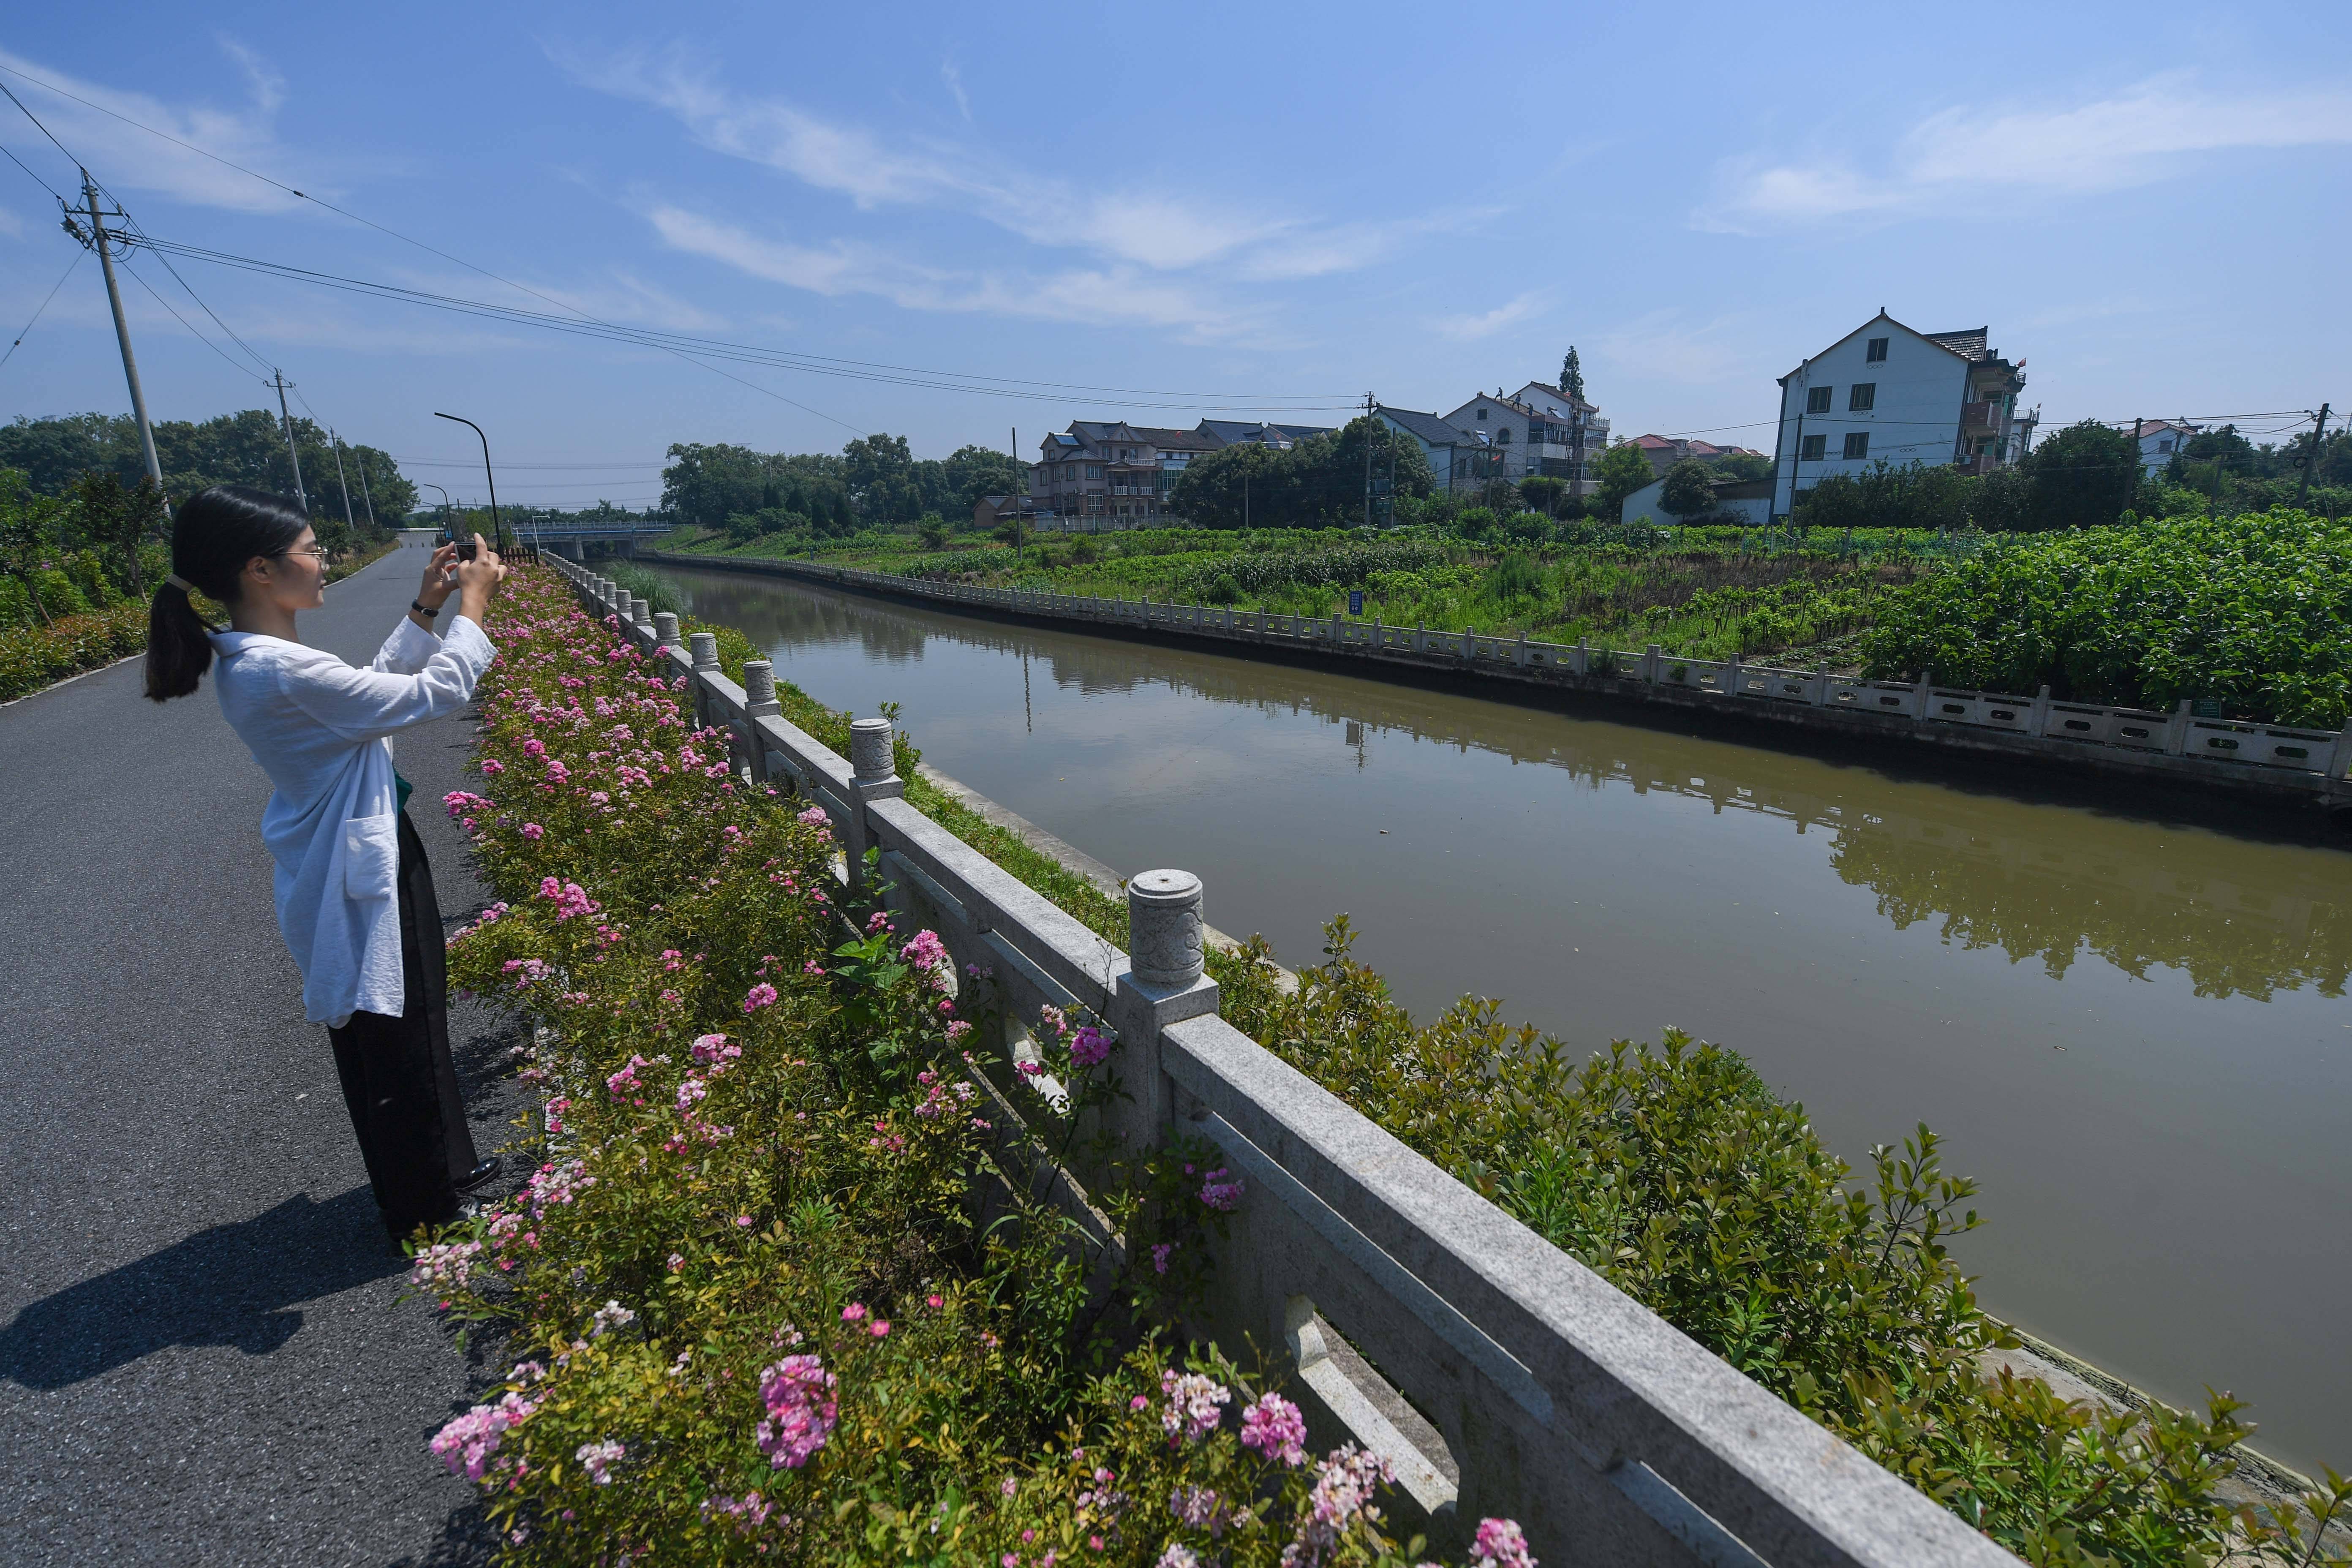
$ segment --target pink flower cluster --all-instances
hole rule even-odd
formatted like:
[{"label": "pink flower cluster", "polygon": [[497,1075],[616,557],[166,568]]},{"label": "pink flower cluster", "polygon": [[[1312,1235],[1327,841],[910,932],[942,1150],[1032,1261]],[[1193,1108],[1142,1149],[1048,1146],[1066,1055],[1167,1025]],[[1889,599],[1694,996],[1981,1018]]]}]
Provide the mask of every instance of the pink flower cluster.
[{"label": "pink flower cluster", "polygon": [[1076,1068],[1087,1068],[1099,1065],[1108,1058],[1110,1047],[1109,1037],[1095,1026],[1090,1025],[1079,1027],[1070,1039],[1071,1058]]},{"label": "pink flower cluster", "polygon": [[900,959],[928,975],[937,976],[939,972],[951,967],[951,961],[942,940],[932,931],[926,929],[918,931],[900,950]]},{"label": "pink flower cluster", "polygon": [[625,1447],[616,1441],[607,1441],[581,1445],[575,1452],[575,1458],[583,1464],[593,1483],[599,1486],[610,1485],[609,1467],[625,1456]]},{"label": "pink flower cluster", "polygon": [[1238,1178],[1228,1179],[1232,1173],[1224,1167],[1220,1167],[1206,1173],[1199,1195],[1201,1202],[1213,1211],[1229,1212],[1236,1208],[1244,1193],[1244,1184]]},{"label": "pink flower cluster", "polygon": [[1482,1519],[1476,1532],[1473,1549],[1472,1568],[1537,1568],[1537,1560],[1529,1551],[1520,1527],[1513,1521],[1489,1517]]},{"label": "pink flower cluster", "polygon": [[762,982],[753,985],[746,994],[742,1004],[742,1010],[747,1015],[774,1004],[780,997],[774,985]]},{"label": "pink flower cluster", "polygon": [[430,1441],[429,1449],[445,1463],[451,1474],[462,1473],[476,1481],[481,1480],[492,1454],[498,1449],[505,1433],[534,1415],[538,1404],[510,1391],[494,1405],[478,1405],[448,1422]]},{"label": "pink flower cluster", "polygon": [[1329,1455],[1320,1467],[1309,1496],[1307,1511],[1301,1517],[1292,1547],[1285,1549],[1284,1563],[1309,1568],[1325,1563],[1341,1537],[1359,1519],[1376,1524],[1381,1512],[1372,1502],[1380,1485],[1394,1483],[1393,1468],[1385,1457],[1363,1450],[1349,1443]]},{"label": "pink flower cluster", "polygon": [[539,896],[555,902],[557,919],[561,921],[599,913],[600,906],[587,896],[576,882],[562,882],[551,876],[542,879]]},{"label": "pink flower cluster", "polygon": [[1268,1393],[1248,1405],[1242,1414],[1241,1440],[1243,1446],[1270,1460],[1274,1458],[1293,1468],[1305,1463],[1307,1429],[1299,1407],[1277,1394]]},{"label": "pink flower cluster", "polygon": [[1180,1373],[1171,1368],[1162,1371],[1161,1384],[1164,1401],[1160,1424],[1171,1441],[1202,1440],[1214,1432],[1222,1422],[1222,1407],[1230,1402],[1230,1390],[1203,1374]]},{"label": "pink flower cluster", "polygon": [[415,1257],[409,1277],[411,1284],[419,1290],[437,1298],[446,1298],[467,1286],[474,1263],[483,1250],[481,1244],[474,1241],[439,1242],[425,1248]]},{"label": "pink flower cluster", "polygon": [[759,1425],[754,1436],[760,1449],[770,1457],[773,1468],[801,1468],[827,1444],[837,1422],[836,1377],[824,1369],[820,1357],[814,1354],[790,1355],[762,1372],[760,1394],[768,1415]]}]

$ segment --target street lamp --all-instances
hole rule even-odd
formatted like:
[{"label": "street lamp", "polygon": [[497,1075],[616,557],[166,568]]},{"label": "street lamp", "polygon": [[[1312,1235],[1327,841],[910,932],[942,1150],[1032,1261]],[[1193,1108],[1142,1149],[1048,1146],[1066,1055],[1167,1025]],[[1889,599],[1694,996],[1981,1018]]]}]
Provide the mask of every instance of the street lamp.
[{"label": "street lamp", "polygon": [[464,417],[436,411],[434,416],[466,424],[475,430],[481,442],[484,454],[493,519],[494,546],[501,555],[506,550],[499,513],[495,493],[495,482],[486,435],[477,424]]},{"label": "street lamp", "polygon": [[431,488],[440,491],[443,499],[445,516],[444,532],[454,542],[454,510],[446,489],[429,481],[416,481],[423,488]]}]

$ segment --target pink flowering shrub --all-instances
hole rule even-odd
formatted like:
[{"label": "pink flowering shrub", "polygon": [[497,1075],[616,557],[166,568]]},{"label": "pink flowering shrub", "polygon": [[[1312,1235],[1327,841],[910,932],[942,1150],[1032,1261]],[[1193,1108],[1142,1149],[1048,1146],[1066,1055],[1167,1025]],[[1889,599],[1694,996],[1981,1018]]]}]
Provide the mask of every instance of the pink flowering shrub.
[{"label": "pink flowering shrub", "polygon": [[[1104,1156],[1097,1193],[1131,1238],[1116,1313],[1100,1310],[1098,1258],[1074,1253],[1055,1211],[1032,1206],[1020,1165],[997,1166],[997,1092],[1010,1092],[984,965],[959,965],[940,934],[845,902],[826,826],[730,773],[726,736],[697,727],[684,691],[535,573],[513,580],[491,618],[501,656],[482,686],[484,789],[448,801],[505,903],[451,941],[451,979],[546,1032],[519,1059],[542,1106],[522,1190],[417,1246],[411,1289],[450,1321],[499,1322],[522,1358],[506,1380],[431,1439],[431,1454],[474,1482],[511,1563],[966,1561],[1024,1568],[1183,1561],[1273,1565],[1304,1541],[1328,1561],[1377,1563],[1391,1553],[1364,1460],[1326,1478],[1294,1405],[1216,1360],[1171,1368],[1150,1335],[1197,1298],[1223,1214],[1202,1192],[1228,1179],[1205,1144],[1139,1160]],[[1081,1109],[1117,1092],[1117,1050],[1098,1023],[1056,1017],[1036,1035],[1065,1099],[1022,1105],[1034,1131],[1068,1146]]]}]

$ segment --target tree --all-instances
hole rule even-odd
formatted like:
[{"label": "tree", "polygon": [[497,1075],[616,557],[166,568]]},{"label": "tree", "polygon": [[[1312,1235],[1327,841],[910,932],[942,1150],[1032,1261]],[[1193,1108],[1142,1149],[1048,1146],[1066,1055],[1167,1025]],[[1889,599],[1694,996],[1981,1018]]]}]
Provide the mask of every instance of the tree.
[{"label": "tree", "polygon": [[2130,435],[2087,419],[2052,435],[2021,462],[2032,486],[2025,510],[2025,526],[2034,531],[2112,525],[2134,498],[2139,475],[2139,453]]},{"label": "tree", "polygon": [[1934,531],[1965,528],[1970,519],[1973,487],[1979,484],[1948,465],[1928,466],[1916,462],[1899,467],[1879,459],[1858,472],[1828,476],[1800,497],[1794,520],[1800,527],[1830,529],[1882,528]]},{"label": "tree", "polygon": [[1771,479],[1774,468],[1770,459],[1755,453],[1737,452],[1719,454],[1704,461],[1719,479],[1738,482],[1753,482]]},{"label": "tree", "polygon": [[1518,482],[1518,492],[1526,507],[1555,519],[1559,516],[1569,489],[1569,481],[1559,478],[1545,476],[1532,476]]},{"label": "tree", "polygon": [[1592,463],[1590,472],[1598,485],[1595,510],[1604,522],[1619,521],[1624,502],[1636,491],[1652,483],[1657,476],[1642,448],[1629,441],[1610,447]]},{"label": "tree", "polygon": [[152,479],[142,473],[134,487],[128,488],[110,471],[94,471],[84,474],[74,486],[73,496],[82,533],[91,544],[118,552],[124,579],[133,597],[144,597],[145,592],[140,549],[166,531],[169,520]]},{"label": "tree", "polygon": [[1296,510],[1295,468],[1284,460],[1288,455],[1276,448],[1255,443],[1240,443],[1193,458],[1170,492],[1170,509],[1195,526],[1217,529],[1238,529],[1247,525],[1275,525],[1286,522]]},{"label": "tree", "polygon": [[1673,465],[1666,473],[1659,501],[1662,510],[1680,519],[1688,519],[1710,514],[1714,509],[1713,474],[1705,463],[1686,458]]},{"label": "tree", "polygon": [[1585,400],[1585,387],[1580,367],[1580,359],[1574,346],[1570,345],[1564,358],[1560,374],[1559,387],[1572,401],[1580,402]]},{"label": "tree", "polygon": [[973,507],[987,495],[1024,495],[1028,488],[1028,467],[1011,454],[975,445],[965,445],[944,460],[944,478],[949,494],[968,519]]}]

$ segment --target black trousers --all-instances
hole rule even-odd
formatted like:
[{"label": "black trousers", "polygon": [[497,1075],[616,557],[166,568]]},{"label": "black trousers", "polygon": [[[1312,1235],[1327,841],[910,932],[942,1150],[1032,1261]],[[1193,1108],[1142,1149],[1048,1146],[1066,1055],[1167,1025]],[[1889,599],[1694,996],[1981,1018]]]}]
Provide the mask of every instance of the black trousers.
[{"label": "black trousers", "polygon": [[341,1082],[375,1198],[390,1234],[403,1238],[420,1225],[439,1225],[456,1217],[459,1202],[456,1184],[478,1163],[452,1064],[446,1027],[445,937],[431,874],[421,841],[404,811],[398,820],[398,896],[405,1006],[399,1017],[356,1011],[343,1026],[330,1031]]}]

